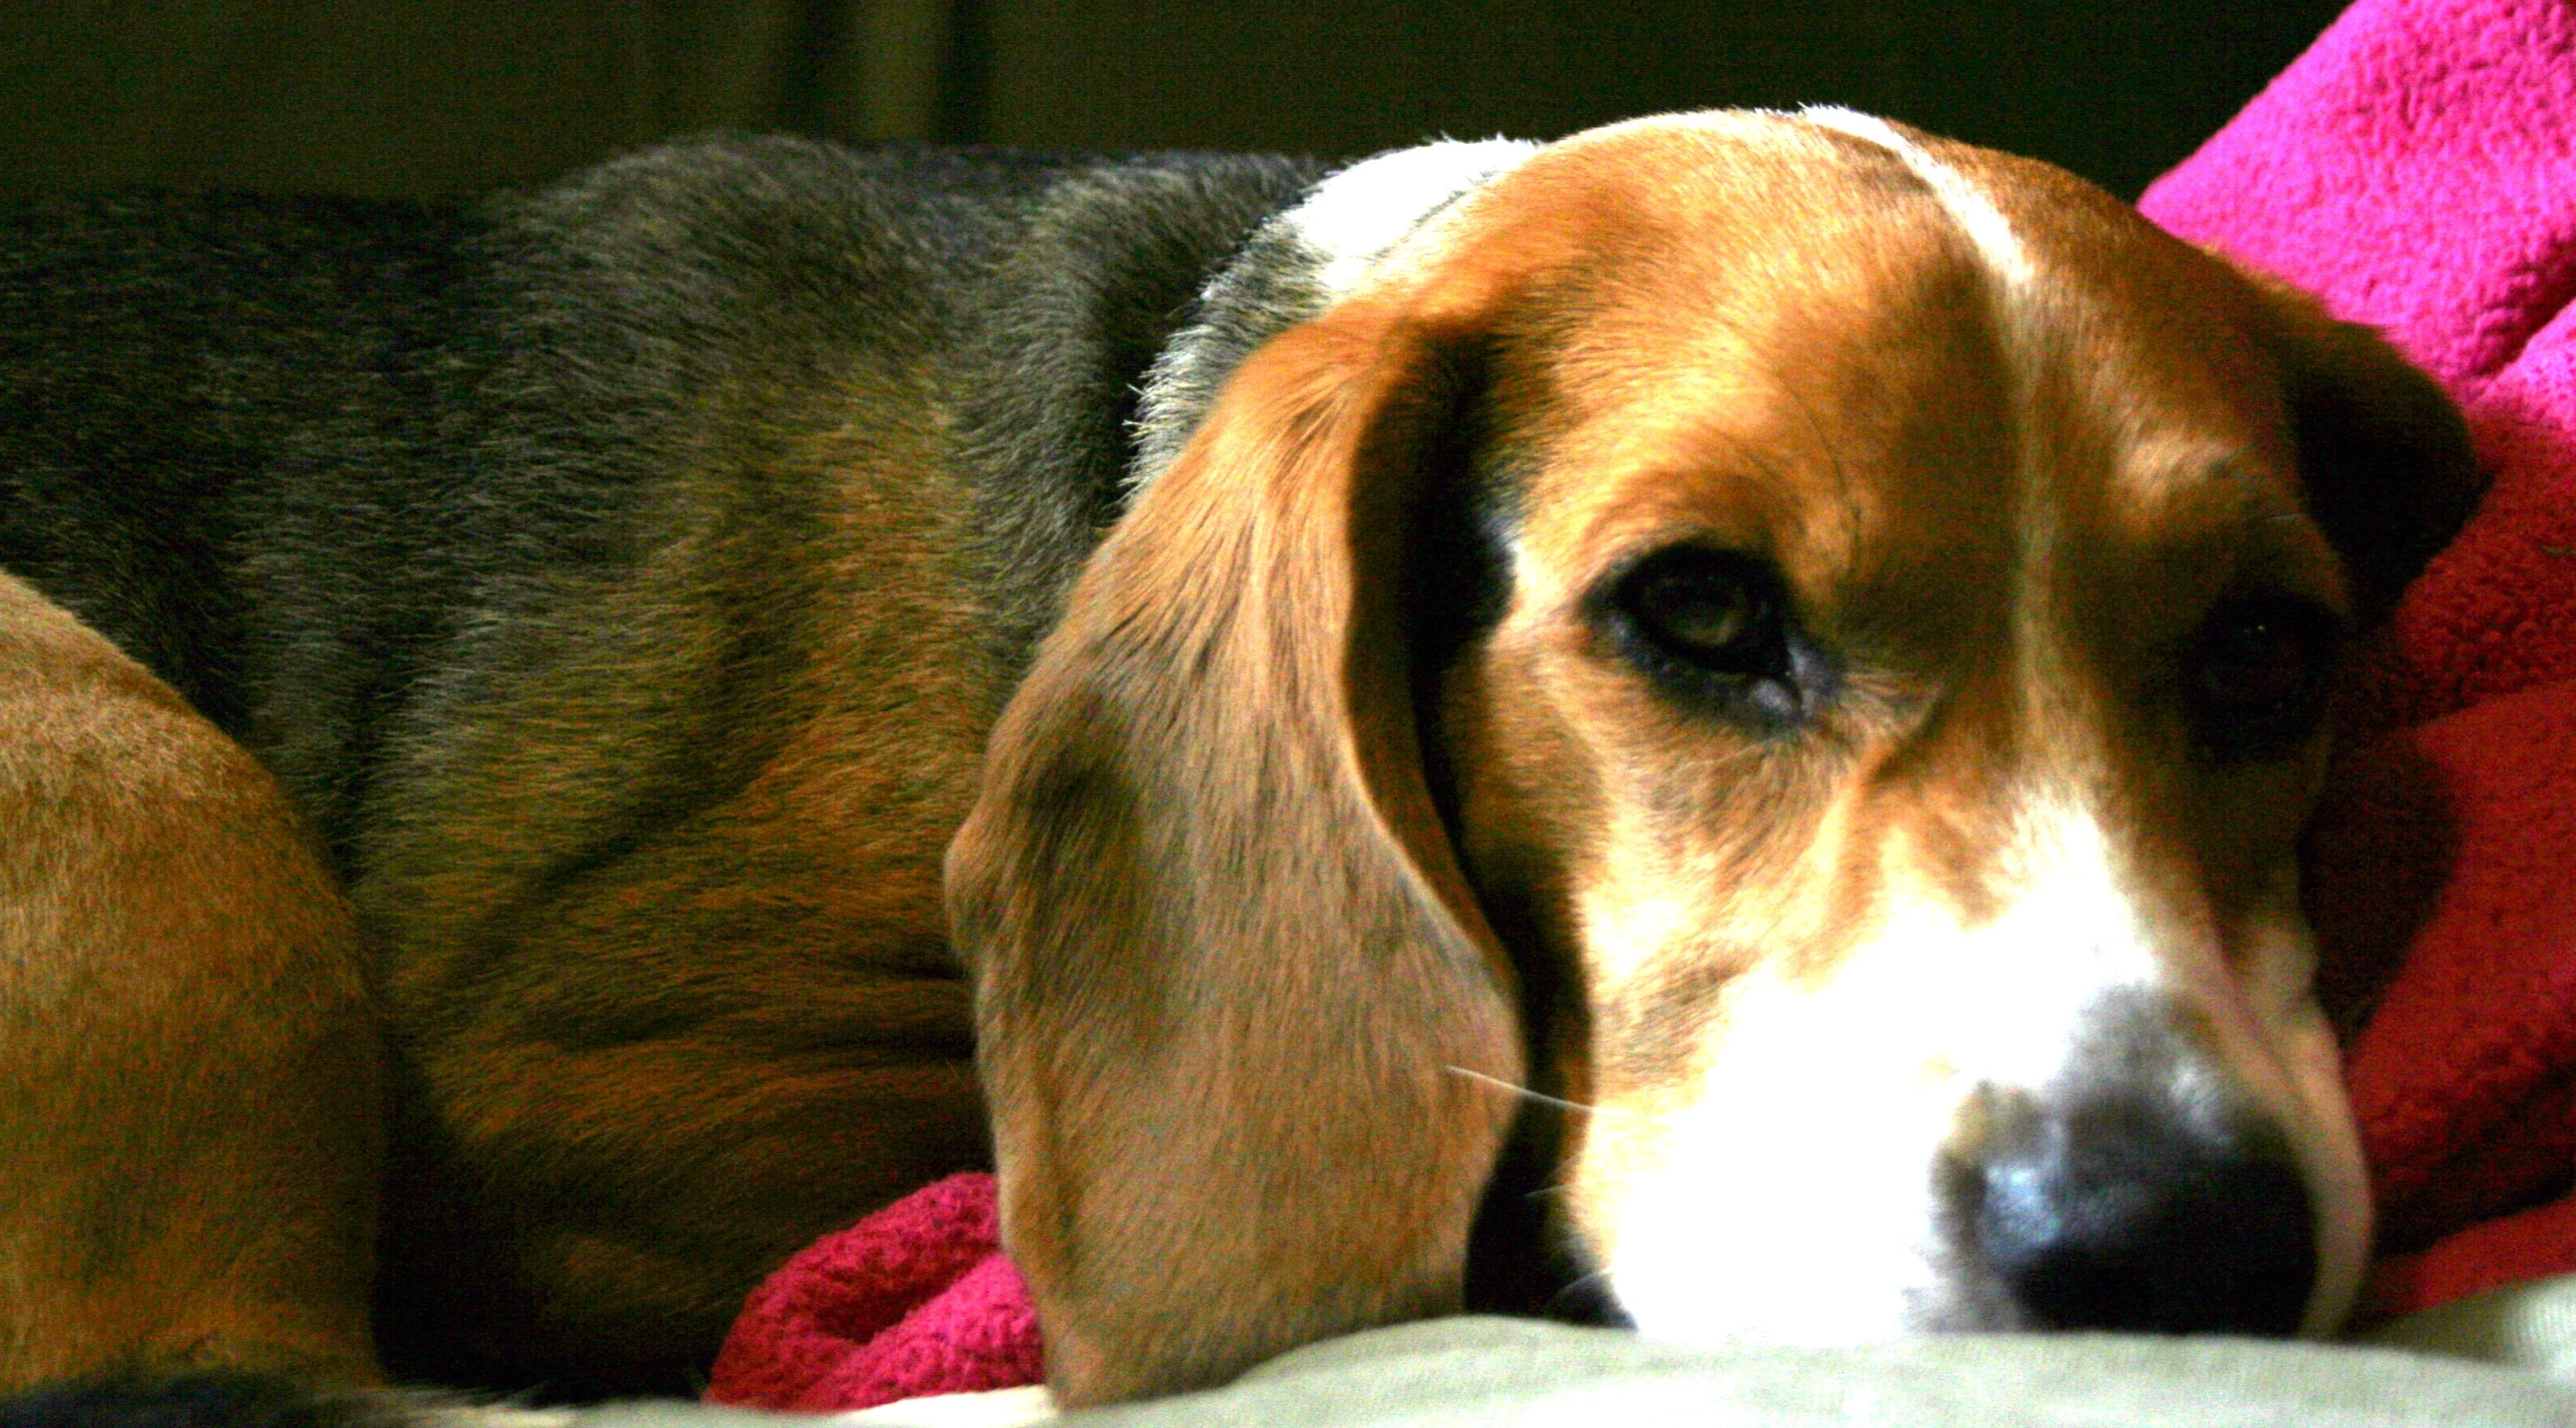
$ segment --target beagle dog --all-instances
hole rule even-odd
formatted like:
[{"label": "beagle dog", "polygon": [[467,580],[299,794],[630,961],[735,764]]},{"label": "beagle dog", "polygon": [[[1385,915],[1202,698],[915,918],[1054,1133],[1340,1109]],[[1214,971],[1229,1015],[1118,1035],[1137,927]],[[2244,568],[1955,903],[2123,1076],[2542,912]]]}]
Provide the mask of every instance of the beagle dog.
[{"label": "beagle dog", "polygon": [[1829,1341],[1951,1330],[2331,1331],[2350,1305],[2368,1241],[2365,1183],[2299,904],[2294,849],[2320,772],[2337,660],[2467,513],[2478,478],[2452,407],[2375,336],[2166,236],[2069,174],[1838,110],[1660,116],[1539,145],[1438,143],[1340,169],[1212,156],[1095,160],[723,140],[638,156],[541,191],[443,207],[212,198],[54,202],[10,214],[0,245],[0,635],[0,826],[11,837],[0,985],[0,1102],[0,1386],[131,1365],[611,1392],[684,1385],[758,1276],[815,1235],[989,1154],[1061,1400],[1091,1404],[1212,1384],[1299,1342],[1472,1305],[1591,1306],[1664,1338]]}]

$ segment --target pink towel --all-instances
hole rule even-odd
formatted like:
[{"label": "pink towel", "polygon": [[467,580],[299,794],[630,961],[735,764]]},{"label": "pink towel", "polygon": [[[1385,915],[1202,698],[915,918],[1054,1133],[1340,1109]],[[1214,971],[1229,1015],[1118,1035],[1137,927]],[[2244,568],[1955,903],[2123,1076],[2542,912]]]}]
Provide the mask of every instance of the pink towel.
[{"label": "pink towel", "polygon": [[[2385,1223],[2373,1307],[2396,1313],[2576,1267],[2576,311],[2576,7],[2563,0],[2362,0],[2202,151],[2150,189],[2141,207],[2171,230],[2320,293],[2342,316],[2380,326],[2460,397],[2497,484],[2476,519],[2406,596],[2366,674],[2354,747],[2338,762],[2309,852],[2310,903],[2331,958],[2388,984],[2351,1051],[2350,1077]],[[751,1299],[717,1363],[710,1399],[783,1409],[854,1409],[912,1395],[1036,1382],[1039,1340],[1024,1286],[997,1251],[990,1177],[958,1175],[798,1255]]]},{"label": "pink towel", "polygon": [[1013,1387],[1040,1381],[1040,1342],[1033,1307],[1016,1269],[999,1253],[995,1185],[988,1174],[953,1175],[800,1252],[751,1295],[716,1360],[706,1400],[775,1410],[828,1411],[864,1408],[915,1396]]},{"label": "pink towel", "polygon": [[2217,137],[2147,192],[2140,207],[2171,230],[2319,293],[2342,317],[2379,326],[2461,400],[2495,485],[2478,516],[2407,594],[2366,674],[2353,745],[2334,772],[2309,855],[2310,901],[2330,959],[2391,974],[2376,1010],[2351,1047],[2348,1073],[2384,1221],[2373,1308],[2397,1313],[2576,1267],[2576,816],[2576,311],[2576,9],[2563,0],[2361,0]]}]

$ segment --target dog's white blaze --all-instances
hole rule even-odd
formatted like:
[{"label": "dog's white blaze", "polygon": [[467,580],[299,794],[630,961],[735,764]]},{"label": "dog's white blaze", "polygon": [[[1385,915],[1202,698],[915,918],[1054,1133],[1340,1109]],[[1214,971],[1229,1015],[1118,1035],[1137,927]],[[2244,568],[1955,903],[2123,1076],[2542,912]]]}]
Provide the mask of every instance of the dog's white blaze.
[{"label": "dog's white blaze", "polygon": [[1475,142],[1443,141],[1384,153],[1339,171],[1320,182],[1286,218],[1303,241],[1324,258],[1315,276],[1330,297],[1339,298],[1359,286],[1373,264],[1442,207],[1519,164],[1541,146],[1525,141],[1495,139]]},{"label": "dog's white blaze", "polygon": [[1813,106],[1799,111],[1799,116],[1822,127],[1881,145],[1925,183],[1998,276],[2016,288],[2034,279],[2033,263],[2008,220],[1982,190],[1878,117],[1834,106]]},{"label": "dog's white blaze", "polygon": [[[1963,1310],[1943,1234],[1933,1169],[1967,1098],[1983,1086],[2041,1089],[2067,1076],[2100,1009],[2162,984],[2166,962],[2120,877],[2109,838],[2080,799],[2037,797],[2015,821],[1997,873],[2008,889],[2004,913],[1974,926],[1914,868],[1901,841],[1886,849],[1888,896],[1874,934],[1820,985],[1801,985],[1768,970],[1747,974],[1723,994],[1720,1037],[1694,1101],[1648,1128],[1609,1124],[1595,1133],[1651,1136],[1662,1143],[1630,1184],[1606,1270],[1616,1298],[1647,1334],[1685,1340],[1853,1341],[1955,1324]],[[2188,1099],[2223,1092],[2206,1068],[2185,1061],[2170,1092]]]},{"label": "dog's white blaze", "polygon": [[[1881,146],[1921,180],[1980,257],[1995,283],[1995,310],[2015,383],[2027,388],[2041,365],[2029,348],[2036,268],[2028,250],[2004,214],[1982,188],[1880,118],[1839,107],[1815,106],[1799,111],[1799,117],[1831,130]],[[2059,671],[2060,656],[2046,618],[2046,585],[2059,535],[2059,514],[2047,499],[2036,451],[2026,453],[2020,499],[2012,517],[2019,550],[2013,609],[2017,628],[2016,655],[2021,666],[2019,684],[2026,696],[2042,702],[2070,684]],[[2028,403],[2016,400],[2012,410],[2027,410]]]},{"label": "dog's white blaze", "polygon": [[1956,908],[1910,867],[1912,849],[1899,840],[1886,850],[1889,905],[1878,938],[1855,959],[1855,968],[1887,962],[1902,985],[1887,990],[1944,1010],[1965,1037],[1944,1037],[1950,1059],[1967,1078],[2008,1086],[2041,1087],[2063,1072],[2078,1051],[2077,1037],[2091,1012],[2112,995],[2155,987],[2170,966],[2170,951],[2157,947],[2115,864],[2111,841],[2086,801],[2064,792],[2035,796],[2015,817],[1995,874],[2003,893],[2003,912],[1980,927],[1965,926]]}]

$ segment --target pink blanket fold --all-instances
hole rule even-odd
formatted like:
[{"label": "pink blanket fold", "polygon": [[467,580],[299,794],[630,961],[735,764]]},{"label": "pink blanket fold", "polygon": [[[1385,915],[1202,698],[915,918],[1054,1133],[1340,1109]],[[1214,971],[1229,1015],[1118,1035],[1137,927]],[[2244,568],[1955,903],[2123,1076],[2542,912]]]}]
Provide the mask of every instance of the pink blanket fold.
[{"label": "pink blanket fold", "polygon": [[[2331,964],[2390,973],[2376,1010],[2351,1047],[2349,1075],[2384,1223],[2372,1311],[2409,1312],[2511,1282],[2576,1270],[2576,309],[2576,7],[2565,0],[2361,0],[2201,152],[2149,189],[2140,207],[2172,231],[2318,292],[2341,316],[2379,326],[2460,398],[2496,485],[2474,521],[2407,594],[2365,673],[2357,741],[2335,767],[2308,855],[2309,901]],[[780,1409],[838,1409],[1037,1381],[1040,1343],[1024,1286],[996,1248],[991,1178],[958,1175],[802,1253],[750,1299],[716,1367],[710,1399]]]},{"label": "pink blanket fold", "polygon": [[946,1178],[800,1252],[751,1295],[712,1368],[707,1401],[778,1410],[818,1412],[865,1408],[920,1395],[981,1391],[1036,1383],[1040,1377],[1040,1336],[1026,1287],[999,1249],[995,1188],[990,1175],[967,1173]]}]

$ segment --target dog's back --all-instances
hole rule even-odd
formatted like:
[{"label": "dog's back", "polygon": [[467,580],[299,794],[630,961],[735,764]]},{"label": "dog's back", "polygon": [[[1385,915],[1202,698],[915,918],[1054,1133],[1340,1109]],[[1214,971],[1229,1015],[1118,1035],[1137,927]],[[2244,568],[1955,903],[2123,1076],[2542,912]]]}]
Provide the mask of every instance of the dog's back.
[{"label": "dog's back", "polygon": [[421,353],[447,324],[465,246],[484,223],[456,207],[146,194],[29,204],[0,213],[0,564],[37,583],[146,662],[212,717],[237,727],[243,717],[242,612],[229,593],[241,552],[226,530],[245,505],[261,500],[299,440],[349,411],[385,405],[369,388],[418,372]]},{"label": "dog's back", "polygon": [[143,193],[0,208],[0,562],[102,631],[272,760],[349,858],[388,717],[465,627],[511,617],[512,588],[576,573],[612,585],[666,548],[676,532],[650,509],[680,487],[744,504],[735,522],[791,539],[798,506],[833,498],[779,457],[798,437],[855,427],[909,429],[941,470],[909,473],[976,509],[983,560],[967,575],[997,621],[1006,660],[1046,625],[1059,587],[1117,508],[1135,386],[1218,260],[1313,175],[1310,165],[1238,157],[1109,159],[717,140],[644,154],[542,190],[446,204]]},{"label": "dog's back", "polygon": [[1285,161],[1173,158],[1117,161],[722,140],[639,156],[541,191],[448,206],[167,195],[42,203],[0,216],[0,563],[144,663],[278,774],[352,892],[389,1017],[394,1121],[379,1333],[399,1374],[577,1388],[666,1387],[707,1352],[753,1278],[807,1238],[986,1153],[961,984],[939,915],[938,856],[969,800],[982,735],[1068,578],[1121,501],[1134,389],[1215,264],[1312,175]]}]

